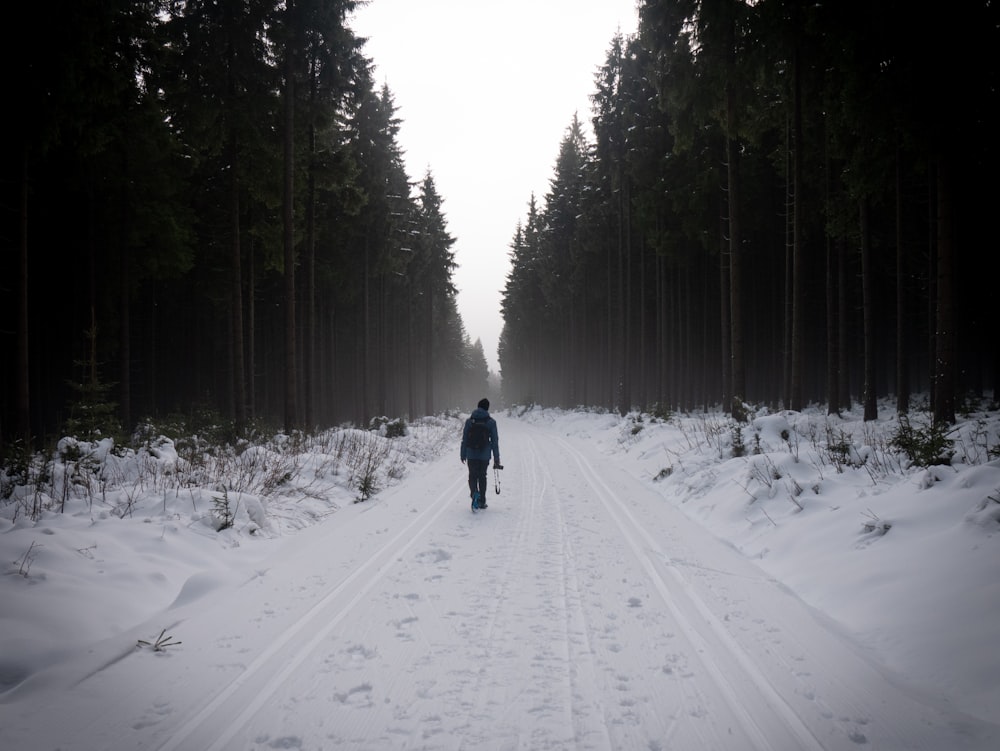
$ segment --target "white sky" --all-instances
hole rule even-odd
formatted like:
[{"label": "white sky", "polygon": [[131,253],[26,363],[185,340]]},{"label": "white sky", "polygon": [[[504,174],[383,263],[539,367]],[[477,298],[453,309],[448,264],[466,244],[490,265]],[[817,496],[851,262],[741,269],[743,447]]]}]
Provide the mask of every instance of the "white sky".
[{"label": "white sky", "polygon": [[387,83],[393,93],[402,123],[399,139],[411,178],[419,181],[430,168],[442,199],[449,231],[456,240],[458,306],[470,339],[481,339],[491,370],[498,370],[497,347],[502,326],[500,296],[509,268],[509,245],[519,220],[524,220],[532,192],[541,201],[547,191],[559,144],[575,113],[589,127],[595,70],[603,63],[614,33],[633,34],[637,23],[634,0],[511,0],[503,4],[481,0],[375,0],[356,12],[351,28],[369,40],[365,52],[375,62],[377,84]]}]

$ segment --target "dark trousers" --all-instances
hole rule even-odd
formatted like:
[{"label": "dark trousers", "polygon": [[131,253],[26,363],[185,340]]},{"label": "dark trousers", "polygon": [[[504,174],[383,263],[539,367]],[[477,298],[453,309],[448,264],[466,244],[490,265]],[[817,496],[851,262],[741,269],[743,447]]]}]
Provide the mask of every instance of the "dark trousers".
[{"label": "dark trousers", "polygon": [[467,463],[469,475],[470,498],[478,490],[481,498],[486,499],[487,481],[487,470],[489,466],[489,460],[482,460],[468,459]]}]

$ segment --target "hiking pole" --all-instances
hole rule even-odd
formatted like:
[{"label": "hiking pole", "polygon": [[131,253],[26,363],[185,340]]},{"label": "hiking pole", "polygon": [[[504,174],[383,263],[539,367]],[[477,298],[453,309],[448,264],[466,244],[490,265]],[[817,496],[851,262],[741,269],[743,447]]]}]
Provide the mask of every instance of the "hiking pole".
[{"label": "hiking pole", "polygon": [[495,484],[494,482],[495,489],[495,493],[499,495],[501,491],[500,488],[500,481],[499,470],[503,469],[503,465],[498,465],[494,464],[494,470]]}]

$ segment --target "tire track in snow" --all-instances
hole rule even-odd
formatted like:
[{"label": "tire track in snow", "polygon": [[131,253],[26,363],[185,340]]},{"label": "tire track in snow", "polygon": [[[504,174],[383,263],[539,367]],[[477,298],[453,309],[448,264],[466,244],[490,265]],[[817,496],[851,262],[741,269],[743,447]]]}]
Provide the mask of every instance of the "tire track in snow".
[{"label": "tire track in snow", "polygon": [[[578,576],[579,564],[573,545],[561,498],[557,496],[553,503],[555,507],[559,532],[560,581],[563,605],[565,658],[568,669],[568,699],[569,724],[574,730],[574,738],[577,742],[586,741],[589,736],[599,735],[603,748],[612,748],[613,744],[608,730],[609,714],[601,699],[602,694],[596,688],[598,684],[594,645],[591,639],[591,625],[583,604],[582,587]],[[529,439],[533,467],[540,467],[548,484],[553,484],[550,468],[540,462],[536,443]],[[596,703],[594,707],[578,707],[578,696],[591,695]],[[582,648],[575,645],[572,637],[578,633],[583,638]],[[601,719],[595,729],[595,718]]]},{"label": "tire track in snow", "polygon": [[[518,718],[511,713],[528,699],[524,694],[537,692],[542,681],[528,683],[525,688],[512,697],[506,694],[507,686],[482,686],[487,677],[513,670],[518,673],[535,670],[538,656],[553,642],[564,643],[566,637],[530,645],[536,653],[522,665],[517,664],[525,656],[500,649],[513,632],[504,628],[506,620],[517,617],[518,613],[511,609],[518,591],[534,572],[537,587],[539,570],[548,571],[553,561],[538,560],[538,553],[545,554],[550,548],[549,540],[553,525],[547,521],[553,507],[552,499],[545,498],[551,486],[550,478],[536,458],[535,446],[528,439],[529,449],[521,454],[527,459],[520,464],[528,470],[521,475],[521,493],[515,534],[510,545],[505,547],[497,583],[490,601],[486,633],[485,666],[481,667],[476,685],[472,716],[480,718],[495,717],[495,708],[502,708],[499,725],[508,722],[506,727],[521,730]],[[459,749],[465,748],[469,741],[477,748],[492,739],[478,737],[462,738]],[[565,610],[565,606],[546,598],[548,606]],[[562,705],[569,707],[571,695],[567,687]],[[556,555],[560,565],[562,556]],[[566,728],[570,725],[567,717]]]},{"label": "tire track in snow", "polygon": [[[546,499],[542,493],[535,497],[543,504],[545,520],[540,541],[541,560],[534,560],[535,564],[541,566],[546,582],[545,591],[554,590],[546,602],[549,610],[547,621],[559,630],[555,638],[549,639],[549,647],[558,653],[554,657],[561,666],[557,684],[562,699],[552,699],[559,702],[563,717],[562,727],[572,729],[573,740],[577,741],[584,730],[580,722],[588,717],[588,712],[577,709],[574,649],[571,643],[571,622],[585,620],[581,616],[579,600],[571,601],[571,582],[575,577],[575,563],[560,494],[556,491]],[[540,461],[537,444],[530,438],[528,443],[533,473],[540,473],[544,478],[545,488],[555,487],[550,467]],[[601,723],[606,743],[610,743],[606,733],[606,723]],[[604,719],[605,714],[602,710],[597,713]],[[581,655],[589,660],[591,655]]]},{"label": "tire track in snow", "polygon": [[[241,711],[220,730],[210,732],[214,739],[210,744],[204,741],[198,746],[208,751],[221,751],[305,660],[351,610],[425,534],[460,495],[466,479],[461,477],[452,483],[436,502],[429,506],[325,595],[300,619],[287,629],[249,664],[245,669],[172,734],[171,738],[158,747],[158,751],[176,751],[193,734],[220,714],[225,704],[236,697],[241,690],[252,685],[251,679],[281,658],[283,667],[277,674],[267,679],[260,691],[256,691]],[[307,642],[289,646],[300,634],[322,617],[322,625]],[[352,587],[356,588],[352,597],[331,615],[327,611],[340,597],[350,595]],[[291,654],[285,654],[286,647],[291,649]]]},{"label": "tire track in snow", "polygon": [[[519,510],[516,531],[509,546],[504,549],[496,585],[489,600],[484,643],[493,645],[497,643],[500,614],[512,587],[511,574],[515,561],[521,557],[536,525],[537,500],[546,489],[545,481],[539,479],[536,462],[531,462],[531,473],[522,473],[520,477],[520,496],[523,502]],[[480,667],[473,691],[475,698],[471,703],[470,715],[474,717],[488,716],[488,707],[493,700],[490,690],[484,687],[484,681],[495,672],[497,666],[502,660],[489,648],[485,653],[486,665]],[[457,747],[457,751],[462,751],[470,740],[463,735]],[[483,738],[472,738],[471,742],[478,744],[488,740]]]},{"label": "tire track in snow", "polygon": [[[478,731],[461,738],[458,748],[614,748],[608,729],[609,715],[600,698],[587,615],[584,609],[564,503],[533,439],[523,436],[518,447],[520,482],[517,492],[517,518],[509,545],[505,545],[489,607],[487,637],[470,716],[489,723],[495,736],[484,736]],[[530,640],[511,642],[521,632],[515,624],[524,616],[532,623]],[[526,615],[522,609],[526,590],[533,607]]]},{"label": "tire track in snow", "polygon": [[724,625],[708,608],[674,565],[666,567],[673,584],[667,579],[662,570],[667,557],[617,495],[605,482],[582,453],[561,438],[557,438],[558,443],[575,462],[597,495],[664,601],[683,633],[696,648],[702,662],[745,732],[748,739],[758,751],[770,751],[774,747],[761,725],[750,713],[735,686],[713,654],[713,647],[695,626],[691,618],[678,603],[678,587],[689,604],[710,626],[710,632],[727,651],[773,713],[796,739],[798,749],[822,751],[823,746],[728,632]]},{"label": "tire track in snow", "polygon": [[[555,517],[555,524],[546,524],[544,538],[546,550],[550,551],[550,561],[543,561],[543,565],[550,564],[548,571],[556,571],[557,576],[555,581],[556,595],[549,602],[550,608],[557,611],[558,619],[559,633],[560,639],[554,640],[566,672],[560,679],[565,728],[575,728],[574,717],[574,693],[572,681],[572,668],[573,664],[570,649],[570,632],[569,628],[570,610],[567,581],[573,571],[572,558],[569,554],[569,544],[561,500],[558,496],[548,504],[546,510]],[[551,476],[549,468],[543,465],[541,469],[546,477],[546,484],[551,485]],[[531,441],[531,451],[534,463],[538,463],[536,445]]]}]

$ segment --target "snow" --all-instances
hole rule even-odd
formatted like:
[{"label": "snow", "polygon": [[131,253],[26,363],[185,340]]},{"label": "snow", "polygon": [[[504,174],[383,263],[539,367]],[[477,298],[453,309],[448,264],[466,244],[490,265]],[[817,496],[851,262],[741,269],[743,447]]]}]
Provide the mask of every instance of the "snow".
[{"label": "snow", "polygon": [[[951,466],[917,468],[891,446],[895,416],[864,424],[859,413],[760,412],[738,433],[722,413],[653,417],[539,409],[497,413],[505,471],[485,513],[470,514],[464,467],[458,461],[459,418],[420,420],[400,439],[346,428],[297,442],[283,436],[232,455],[203,456],[163,438],[137,454],[118,456],[108,441],[93,445],[66,441],[47,485],[17,487],[0,512],[0,747],[43,749],[759,749],[992,749],[1000,747],[1000,466],[998,415],[981,411],[960,419]],[[379,492],[356,504],[366,475]],[[33,522],[26,512],[37,504],[46,508]]]}]

